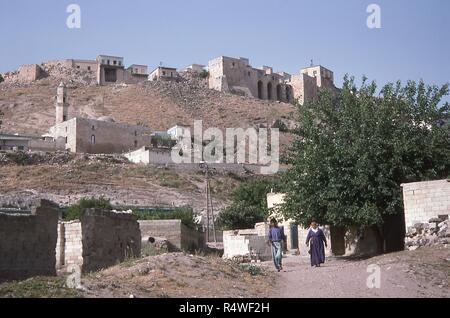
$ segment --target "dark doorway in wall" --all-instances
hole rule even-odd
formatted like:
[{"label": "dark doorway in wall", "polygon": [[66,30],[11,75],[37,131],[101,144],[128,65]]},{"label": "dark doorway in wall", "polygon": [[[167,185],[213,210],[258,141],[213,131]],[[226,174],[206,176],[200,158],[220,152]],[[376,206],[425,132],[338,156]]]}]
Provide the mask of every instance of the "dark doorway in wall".
[{"label": "dark doorway in wall", "polygon": [[286,98],[287,102],[290,102],[291,100],[291,88],[290,86],[286,86]]},{"label": "dark doorway in wall", "polygon": [[263,85],[262,81],[258,81],[258,97],[259,99],[263,99]]},{"label": "dark doorway in wall", "polygon": [[117,70],[115,69],[109,68],[105,68],[105,82],[110,82],[115,83],[117,80]]},{"label": "dark doorway in wall", "polygon": [[277,99],[278,101],[282,101],[282,91],[281,84],[278,84],[277,87]]},{"label": "dark doorway in wall", "polygon": [[272,84],[270,81],[267,85],[267,94],[268,100],[272,100]]}]

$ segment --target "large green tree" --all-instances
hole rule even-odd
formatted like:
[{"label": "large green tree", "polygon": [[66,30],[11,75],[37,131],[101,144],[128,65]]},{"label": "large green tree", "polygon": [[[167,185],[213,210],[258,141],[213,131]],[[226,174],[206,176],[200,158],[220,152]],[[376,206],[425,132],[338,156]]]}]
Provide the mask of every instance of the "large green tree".
[{"label": "large green tree", "polygon": [[230,206],[220,213],[217,220],[218,227],[224,230],[229,230],[253,228],[256,223],[266,221],[269,212],[267,206],[267,194],[272,190],[276,191],[279,187],[277,179],[261,178],[249,180],[239,185],[239,187],[233,192],[232,203]]},{"label": "large green tree", "polygon": [[296,131],[297,138],[290,150],[287,160],[293,166],[286,175],[287,198],[282,210],[286,217],[290,217],[305,225],[313,218],[322,223],[342,227],[355,226],[361,228],[372,227],[378,235],[379,251],[383,252],[386,245],[383,224],[393,216],[402,217],[403,208],[401,183],[445,178],[449,176],[450,159],[449,126],[442,123],[449,119],[449,105],[442,102],[442,98],[448,94],[448,84],[441,87],[427,86],[421,81],[417,83],[410,81],[403,87],[400,82],[384,86],[378,95],[376,83],[370,83],[364,78],[361,87],[357,89],[353,79],[346,76],[342,90],[335,94],[325,90],[320,93],[317,99],[299,107],[299,127]]}]

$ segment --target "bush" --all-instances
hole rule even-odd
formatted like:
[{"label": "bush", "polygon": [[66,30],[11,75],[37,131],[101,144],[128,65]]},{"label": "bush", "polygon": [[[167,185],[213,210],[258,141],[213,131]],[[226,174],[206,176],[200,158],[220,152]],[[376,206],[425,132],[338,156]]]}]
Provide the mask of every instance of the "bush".
[{"label": "bush", "polygon": [[1,73],[0,75],[0,83],[4,82],[4,79]]},{"label": "bush", "polygon": [[84,209],[95,208],[105,210],[111,210],[112,208],[110,201],[102,197],[98,199],[91,197],[93,198],[83,198],[78,201],[78,203],[71,206],[66,209],[63,213],[63,219],[66,221],[79,220]]},{"label": "bush", "polygon": [[205,70],[203,70],[199,75],[199,77],[205,79],[209,77],[209,72]]},{"label": "bush", "polygon": [[272,127],[273,128],[278,128],[280,132],[288,132],[289,130],[287,126],[281,119],[277,119],[274,123]]},{"label": "bush", "polygon": [[217,220],[218,227],[223,230],[229,230],[253,228],[257,223],[266,221],[269,213],[267,206],[267,194],[273,189],[279,188],[278,182],[276,180],[266,179],[256,179],[241,184],[233,193],[233,201],[231,205],[222,212],[220,214]]}]

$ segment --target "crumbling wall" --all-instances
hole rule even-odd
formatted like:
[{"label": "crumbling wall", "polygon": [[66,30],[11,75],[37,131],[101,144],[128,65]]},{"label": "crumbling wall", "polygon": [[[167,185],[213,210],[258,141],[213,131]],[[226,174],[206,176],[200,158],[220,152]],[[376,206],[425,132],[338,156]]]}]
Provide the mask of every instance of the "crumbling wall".
[{"label": "crumbling wall", "polygon": [[41,78],[45,75],[45,73],[41,67],[39,65],[35,64],[30,64],[32,65],[22,65],[19,69],[19,81],[24,82],[32,82],[37,80]]},{"label": "crumbling wall", "polygon": [[271,248],[267,241],[268,225],[264,223],[257,223],[254,229],[250,229],[231,231],[223,231],[223,241],[224,253],[223,258],[228,259],[232,259],[238,257],[242,257],[255,260],[267,261],[271,259]]},{"label": "crumbling wall", "polygon": [[59,211],[58,206],[49,201],[43,200],[37,200],[31,209],[31,214],[26,214],[0,213],[0,281],[5,280],[9,280],[22,279],[39,275],[55,275],[55,248],[57,241],[57,228]]},{"label": "crumbling wall", "polygon": [[413,226],[417,223],[428,223],[430,219],[437,218],[440,216],[450,216],[450,180],[439,180],[437,181],[419,182],[403,184],[403,196],[406,228]]},{"label": "crumbling wall", "polygon": [[83,257],[83,264],[82,268],[83,272],[88,272],[95,271],[115,265],[126,260],[126,259],[140,257],[141,249],[141,234],[136,216],[128,213],[118,213],[93,209],[86,209],[80,218],[81,222]]}]

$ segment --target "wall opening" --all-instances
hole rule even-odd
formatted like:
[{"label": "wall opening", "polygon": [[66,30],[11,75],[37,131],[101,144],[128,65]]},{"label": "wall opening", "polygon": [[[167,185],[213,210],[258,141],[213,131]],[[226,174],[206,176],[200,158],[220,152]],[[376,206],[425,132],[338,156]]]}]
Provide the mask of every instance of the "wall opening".
[{"label": "wall opening", "polygon": [[272,100],[272,84],[270,81],[267,85],[267,94],[268,100]]},{"label": "wall opening", "polygon": [[105,82],[111,82],[115,83],[117,80],[117,69],[105,68]]},{"label": "wall opening", "polygon": [[262,81],[258,81],[258,97],[259,99],[263,99],[263,85]]},{"label": "wall opening", "polygon": [[282,93],[281,84],[278,84],[277,87],[277,100],[280,101],[282,100]]},{"label": "wall opening", "polygon": [[286,86],[286,100],[289,102],[291,99],[291,88],[290,86]]}]

